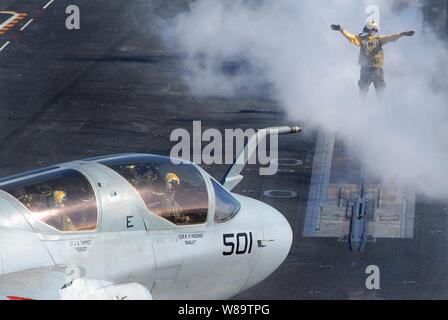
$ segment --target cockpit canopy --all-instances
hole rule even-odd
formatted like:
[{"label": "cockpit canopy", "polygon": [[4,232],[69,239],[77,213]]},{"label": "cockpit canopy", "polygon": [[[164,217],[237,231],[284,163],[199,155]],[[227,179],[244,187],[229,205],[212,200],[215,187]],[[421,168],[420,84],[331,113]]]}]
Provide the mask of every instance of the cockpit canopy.
[{"label": "cockpit canopy", "polygon": [[96,229],[98,216],[97,203],[93,189],[87,179],[78,171],[71,169],[62,169],[25,179],[3,185],[0,189],[9,193],[21,202],[32,214],[35,219],[61,232],[87,231]]},{"label": "cockpit canopy", "polygon": [[150,212],[164,218],[177,225],[183,225],[200,224],[206,222],[209,208],[207,186],[201,173],[194,165],[187,163],[174,164],[170,158],[146,155],[139,155],[130,157],[103,160],[98,162],[108,167],[118,173],[124,178],[137,190]]},{"label": "cockpit canopy", "polygon": [[[23,206],[14,201],[21,211],[25,207],[28,214],[44,228],[49,227],[58,232],[82,232],[99,230],[99,216],[110,222],[122,213],[125,218],[127,213],[110,203],[111,194],[124,194],[129,190],[132,194],[129,201],[138,201],[141,215],[157,216],[170,222],[163,221],[162,227],[182,226],[208,223],[209,208],[214,207],[214,218],[210,217],[214,223],[221,223],[231,220],[240,210],[240,202],[219,183],[192,163],[180,162],[174,163],[171,158],[161,156],[141,154],[130,154],[93,158],[23,173],[0,180],[0,189],[17,199]],[[112,190],[103,188],[101,182],[105,178]],[[214,199],[214,206],[210,206],[210,199]]]}]

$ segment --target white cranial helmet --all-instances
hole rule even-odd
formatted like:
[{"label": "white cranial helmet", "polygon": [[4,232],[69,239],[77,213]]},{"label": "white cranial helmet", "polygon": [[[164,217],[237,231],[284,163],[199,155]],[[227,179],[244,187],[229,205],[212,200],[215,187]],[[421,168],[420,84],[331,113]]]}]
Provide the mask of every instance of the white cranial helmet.
[{"label": "white cranial helmet", "polygon": [[379,27],[378,23],[374,20],[373,19],[368,21],[367,20],[365,27],[368,30],[372,30],[379,31]]}]

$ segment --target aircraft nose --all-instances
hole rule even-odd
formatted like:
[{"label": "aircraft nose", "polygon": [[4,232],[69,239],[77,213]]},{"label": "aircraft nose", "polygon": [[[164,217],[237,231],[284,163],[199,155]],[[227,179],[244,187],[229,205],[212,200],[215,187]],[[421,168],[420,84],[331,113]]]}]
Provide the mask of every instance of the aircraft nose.
[{"label": "aircraft nose", "polygon": [[264,230],[262,239],[258,239],[256,244],[260,252],[253,272],[248,282],[246,287],[252,286],[263,280],[278,268],[286,258],[291,248],[293,238],[291,226],[283,215],[275,209],[267,205],[266,204],[264,210],[260,210],[258,214],[262,215],[263,226]]}]

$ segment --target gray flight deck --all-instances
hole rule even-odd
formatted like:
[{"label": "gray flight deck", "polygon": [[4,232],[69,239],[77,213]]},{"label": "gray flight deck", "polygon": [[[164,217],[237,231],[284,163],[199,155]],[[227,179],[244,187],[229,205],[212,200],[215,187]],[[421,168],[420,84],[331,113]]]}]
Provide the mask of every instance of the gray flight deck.
[{"label": "gray flight deck", "polygon": [[[168,155],[173,143],[169,141],[171,130],[178,128],[192,129],[193,120],[201,120],[204,128],[259,128],[277,125],[291,124],[276,102],[253,93],[230,99],[215,97],[195,97],[190,94],[182,79],[182,58],[166,49],[151,23],[153,16],[171,16],[187,8],[187,1],[107,0],[56,0],[43,10],[49,0],[0,0],[0,9],[26,13],[26,17],[0,36],[0,47],[9,41],[0,53],[0,176],[71,160],[99,155],[126,152],[142,152]],[[347,230],[347,221],[338,205],[340,190],[355,189],[360,168],[356,162],[347,161],[344,146],[338,139],[308,129],[304,122],[304,131],[300,134],[280,137],[279,172],[274,176],[259,176],[255,166],[249,166],[244,172],[245,178],[235,191],[268,202],[284,214],[293,228],[294,240],[289,256],[281,267],[264,282],[237,297],[241,299],[433,299],[448,298],[448,203],[431,200],[397,186],[384,186],[384,213],[370,220],[368,231],[373,234],[363,251],[351,252],[343,240],[343,230]],[[81,30],[69,31],[65,28],[65,8],[73,3],[81,8]],[[378,265],[381,271],[381,290],[370,291],[365,288],[366,266]],[[316,234],[317,224],[326,218],[340,224],[332,229],[330,222],[324,234]],[[226,171],[226,165],[204,167],[218,179]],[[31,17],[33,22],[20,31]],[[382,236],[378,230],[391,229]],[[373,190],[376,182],[371,182],[369,188]]]},{"label": "gray flight deck", "polygon": [[363,234],[367,241],[374,241],[378,238],[413,238],[415,211],[415,192],[408,187],[398,185],[393,182],[382,182],[364,173],[362,164],[351,155],[345,151],[343,142],[336,139],[334,135],[321,132],[318,137],[316,143],[306,211],[303,235],[313,237],[337,237],[343,242],[353,230],[350,223],[355,204],[361,193],[360,187],[364,184],[364,190],[366,211],[363,223],[365,227]]}]

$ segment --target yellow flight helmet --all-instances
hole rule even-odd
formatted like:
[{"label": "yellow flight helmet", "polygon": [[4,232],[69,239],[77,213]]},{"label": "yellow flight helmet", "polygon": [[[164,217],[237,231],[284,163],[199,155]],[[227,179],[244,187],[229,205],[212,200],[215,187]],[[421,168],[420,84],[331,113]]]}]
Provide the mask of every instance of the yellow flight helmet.
[{"label": "yellow flight helmet", "polygon": [[55,203],[59,205],[63,203],[67,198],[67,194],[64,191],[58,190],[54,191],[51,194],[52,199],[54,199]]},{"label": "yellow flight helmet", "polygon": [[165,175],[165,180],[168,188],[170,188],[170,189],[180,184],[180,178],[174,173],[170,172]]}]

